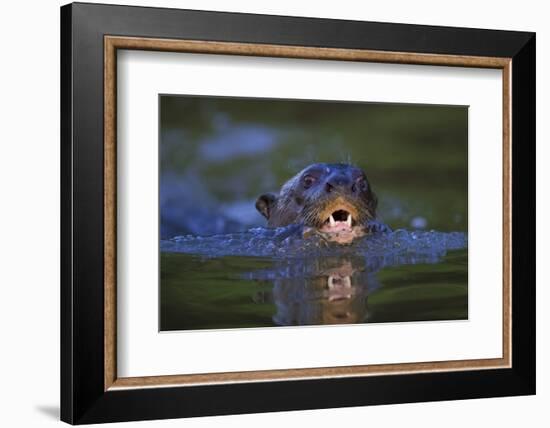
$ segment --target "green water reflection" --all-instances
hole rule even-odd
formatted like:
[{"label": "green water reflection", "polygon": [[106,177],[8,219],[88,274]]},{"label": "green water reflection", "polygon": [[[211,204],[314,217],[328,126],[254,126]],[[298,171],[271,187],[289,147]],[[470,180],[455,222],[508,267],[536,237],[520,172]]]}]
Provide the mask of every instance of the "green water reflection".
[{"label": "green water reflection", "polygon": [[[343,265],[334,264],[331,268],[305,278],[298,275],[289,277],[277,270],[275,261],[265,258],[243,257],[226,257],[211,259],[186,254],[162,253],[161,330],[208,329],[322,324],[390,322],[467,319],[468,310],[467,263],[467,250],[451,251],[440,263],[391,266],[374,273],[360,272],[352,274],[351,287],[341,286],[328,290],[326,277],[331,274],[344,273],[338,278],[343,278],[351,272],[338,272],[338,269],[348,269],[345,260]],[[250,278],[250,272],[274,271],[275,278],[265,279]]]}]

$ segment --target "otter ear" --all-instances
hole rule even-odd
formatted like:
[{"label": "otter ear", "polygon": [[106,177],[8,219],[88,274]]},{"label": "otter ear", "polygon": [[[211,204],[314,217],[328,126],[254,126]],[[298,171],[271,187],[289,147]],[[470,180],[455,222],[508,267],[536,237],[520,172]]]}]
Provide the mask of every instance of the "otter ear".
[{"label": "otter ear", "polygon": [[271,214],[272,209],[276,201],[276,195],[272,193],[268,193],[260,196],[258,198],[255,205],[257,210],[268,220]]}]

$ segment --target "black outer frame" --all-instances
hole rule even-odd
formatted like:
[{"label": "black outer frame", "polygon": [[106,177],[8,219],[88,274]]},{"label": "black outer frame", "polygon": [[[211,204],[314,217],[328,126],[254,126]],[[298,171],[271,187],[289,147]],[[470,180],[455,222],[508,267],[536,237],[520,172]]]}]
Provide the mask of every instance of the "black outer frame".
[{"label": "black outer frame", "polygon": [[[74,424],[323,408],[535,394],[535,33],[335,20],[76,3],[61,7],[61,420]],[[340,378],[104,391],[103,194],[103,35],[111,35],[364,49],[424,53],[505,57],[512,58],[512,324],[512,369],[502,369]]]}]

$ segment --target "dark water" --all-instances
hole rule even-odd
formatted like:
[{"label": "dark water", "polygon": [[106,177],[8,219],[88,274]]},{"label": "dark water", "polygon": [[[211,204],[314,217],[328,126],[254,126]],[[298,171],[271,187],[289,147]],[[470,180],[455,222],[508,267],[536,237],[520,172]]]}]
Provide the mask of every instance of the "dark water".
[{"label": "dark water", "polygon": [[[161,96],[160,101],[160,208],[161,257],[160,308],[161,330],[252,327],[319,324],[466,319],[468,314],[467,257],[468,203],[468,109],[460,106],[404,105],[174,96]],[[304,240],[295,229],[265,229],[265,220],[254,208],[257,195],[276,190],[299,170],[314,162],[350,162],[364,169],[379,200],[378,216],[396,231],[389,235],[365,237],[350,246],[328,245],[314,237]]]},{"label": "dark water", "polygon": [[328,243],[317,237],[303,239],[295,228],[267,229],[257,228],[244,233],[203,237],[187,236],[161,242],[161,330],[170,330],[362,323],[466,319],[468,304],[466,235],[462,233],[412,232],[403,230],[362,238],[349,247]]}]

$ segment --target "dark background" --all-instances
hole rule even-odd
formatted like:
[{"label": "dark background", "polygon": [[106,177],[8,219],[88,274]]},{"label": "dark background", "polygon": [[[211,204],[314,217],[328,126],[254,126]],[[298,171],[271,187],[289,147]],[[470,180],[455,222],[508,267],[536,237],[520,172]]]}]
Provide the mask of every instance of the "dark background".
[{"label": "dark background", "polygon": [[185,234],[202,235],[240,231],[266,223],[254,208],[255,200],[261,193],[278,190],[283,183],[304,167],[315,162],[351,162],[364,169],[379,199],[379,216],[394,228],[433,229],[441,231],[467,231],[468,141],[468,107],[451,106],[358,103],[161,95],[160,100],[160,173],[161,235],[163,239]]}]

